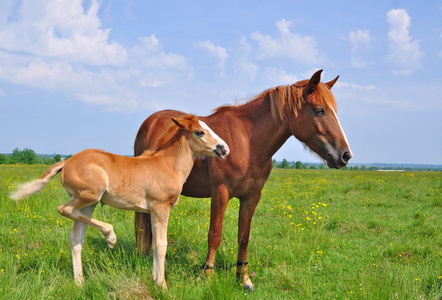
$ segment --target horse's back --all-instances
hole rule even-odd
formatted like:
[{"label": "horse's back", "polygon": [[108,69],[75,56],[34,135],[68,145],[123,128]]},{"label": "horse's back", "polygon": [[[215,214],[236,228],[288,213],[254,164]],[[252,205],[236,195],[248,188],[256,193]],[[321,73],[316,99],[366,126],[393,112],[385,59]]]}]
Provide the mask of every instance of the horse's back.
[{"label": "horse's back", "polygon": [[134,148],[134,152],[135,156],[139,156],[146,150],[154,150],[157,146],[157,142],[161,139],[162,135],[166,133],[166,129],[169,127],[172,122],[171,118],[174,117],[176,118],[185,115],[185,113],[180,111],[172,110],[164,110],[155,113],[151,115],[144,121],[140,127],[135,139]]},{"label": "horse's back", "polygon": [[[267,178],[269,172],[268,167],[258,166],[256,162],[250,161],[250,141],[249,143],[250,126],[244,122],[240,115],[236,115],[231,109],[225,108],[209,116],[198,118],[207,123],[209,127],[226,142],[231,149],[230,155],[224,160],[209,158],[196,159],[192,170],[183,187],[182,194],[186,196],[201,198],[211,197],[213,188],[220,185],[226,185],[231,197],[238,197],[261,189]],[[184,112],[173,110],[165,110],[154,113],[145,120],[140,127],[134,145],[135,155],[140,155],[143,151],[155,148],[158,141],[161,137],[169,123],[172,117],[178,117],[184,115]]]}]

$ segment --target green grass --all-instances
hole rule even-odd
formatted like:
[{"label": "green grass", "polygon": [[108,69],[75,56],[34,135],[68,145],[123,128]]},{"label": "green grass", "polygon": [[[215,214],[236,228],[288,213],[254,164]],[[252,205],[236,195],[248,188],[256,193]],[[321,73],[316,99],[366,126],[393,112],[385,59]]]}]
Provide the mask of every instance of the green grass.
[{"label": "green grass", "polygon": [[[73,222],[57,214],[57,207],[69,199],[57,177],[39,194],[16,203],[8,197],[18,183],[39,177],[48,166],[0,166],[0,299],[253,299],[442,299],[442,172],[396,172],[309,170],[273,170],[253,219],[248,258],[249,268],[255,288],[254,294],[244,291],[235,279],[235,270],[217,270],[216,276],[209,280],[202,276],[200,268],[206,255],[210,204],[210,199],[194,199],[183,197],[172,211],[169,225],[166,275],[168,291],[158,290],[151,279],[152,259],[137,256],[134,249],[133,212],[120,211],[109,207],[97,207],[94,217],[113,224],[118,238],[117,246],[112,251],[96,229],[88,228],[83,253],[85,288],[77,288],[73,281],[68,235]],[[226,212],[222,242],[217,253],[217,264],[229,266],[236,262],[238,199],[232,199]]]}]

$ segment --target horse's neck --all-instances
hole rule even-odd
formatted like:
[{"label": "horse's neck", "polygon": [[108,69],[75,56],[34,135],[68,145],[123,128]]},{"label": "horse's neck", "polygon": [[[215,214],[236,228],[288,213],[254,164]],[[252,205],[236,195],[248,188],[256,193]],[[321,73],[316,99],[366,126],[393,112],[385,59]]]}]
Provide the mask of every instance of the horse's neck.
[{"label": "horse's neck", "polygon": [[270,100],[265,98],[261,98],[253,101],[255,103],[249,103],[253,109],[243,107],[248,111],[243,117],[248,118],[253,125],[250,139],[252,147],[255,147],[251,150],[254,154],[255,158],[259,160],[263,164],[267,163],[277,151],[278,151],[291,135],[290,131],[285,121],[283,121],[278,124],[273,120],[271,113]]},{"label": "horse's neck", "polygon": [[167,147],[156,153],[156,156],[160,159],[171,169],[178,174],[179,174],[182,179],[183,183],[189,175],[194,163],[195,158],[189,146],[188,142],[184,136],[180,136],[177,140],[172,143]]}]

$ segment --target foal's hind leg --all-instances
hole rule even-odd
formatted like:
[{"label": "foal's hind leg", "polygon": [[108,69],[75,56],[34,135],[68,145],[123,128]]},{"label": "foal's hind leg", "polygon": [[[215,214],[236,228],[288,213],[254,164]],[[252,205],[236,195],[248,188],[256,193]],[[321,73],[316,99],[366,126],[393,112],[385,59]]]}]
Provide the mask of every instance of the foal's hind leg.
[{"label": "foal's hind leg", "polygon": [[91,226],[99,230],[104,238],[105,238],[110,248],[113,248],[115,245],[117,240],[112,225],[107,223],[96,220],[85,214],[83,214],[81,210],[86,207],[94,205],[95,206],[99,201],[100,197],[82,198],[76,198],[72,197],[69,201],[62,205],[58,208],[58,212],[62,215],[75,221],[81,222]]},{"label": "foal's hind leg", "polygon": [[[75,221],[69,236],[69,239],[71,247],[73,267],[74,277],[75,281],[77,285],[82,286],[84,281],[81,257],[82,247],[83,246],[85,233],[88,225],[79,221]],[[86,216],[90,217],[92,214],[97,204],[90,206],[81,209],[81,212]]]}]

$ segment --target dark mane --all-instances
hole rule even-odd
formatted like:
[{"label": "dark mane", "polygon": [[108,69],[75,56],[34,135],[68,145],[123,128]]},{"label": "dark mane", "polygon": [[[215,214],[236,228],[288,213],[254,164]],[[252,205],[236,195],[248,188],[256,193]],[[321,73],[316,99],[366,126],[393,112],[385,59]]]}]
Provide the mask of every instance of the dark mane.
[{"label": "dark mane", "polygon": [[[238,107],[243,107],[254,101],[268,98],[270,102],[272,119],[277,123],[281,123],[285,119],[287,115],[292,114],[296,116],[302,105],[305,101],[303,97],[303,92],[309,81],[310,80],[303,80],[291,85],[279,86],[265,90],[256,96],[248,100],[243,104],[226,105],[218,107],[213,111],[220,112]],[[320,105],[331,106],[337,113],[336,101],[328,86],[323,83],[319,83],[313,96],[311,102]]]}]

